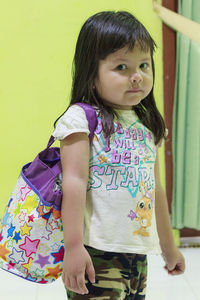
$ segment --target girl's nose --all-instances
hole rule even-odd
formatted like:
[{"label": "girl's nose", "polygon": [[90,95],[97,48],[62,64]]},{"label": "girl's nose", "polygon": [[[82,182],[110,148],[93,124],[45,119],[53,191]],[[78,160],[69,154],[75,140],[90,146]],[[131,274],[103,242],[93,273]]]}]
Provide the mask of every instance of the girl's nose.
[{"label": "girl's nose", "polygon": [[132,84],[140,84],[138,83],[142,82],[142,77],[139,73],[135,73],[131,75],[130,80]]}]

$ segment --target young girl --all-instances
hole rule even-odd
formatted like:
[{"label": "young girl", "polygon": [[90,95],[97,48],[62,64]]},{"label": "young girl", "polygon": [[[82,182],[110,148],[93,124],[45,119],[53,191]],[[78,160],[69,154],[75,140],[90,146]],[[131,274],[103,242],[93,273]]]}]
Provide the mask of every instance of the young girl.
[{"label": "young girl", "polygon": [[[118,12],[107,11],[95,14],[86,21],[81,30],[78,38],[74,60],[74,68],[72,92],[70,106],[58,121],[54,134],[55,138],[61,141],[60,149],[63,174],[63,183],[62,218],[63,222],[65,247],[63,281],[67,289],[68,299],[145,299],[145,293],[147,273],[147,254],[157,254],[162,253],[166,263],[165,267],[171,275],[182,274],[185,268],[184,258],[174,244],[169,218],[166,196],[160,184],[159,166],[157,150],[159,144],[165,136],[165,127],[163,119],[157,109],[153,95],[154,75],[154,66],[153,55],[155,47],[155,43],[143,25],[130,13],[122,11]],[[84,110],[75,103],[84,102],[89,104],[95,108],[98,118],[98,124],[91,146],[88,137],[89,132],[88,124]]]}]

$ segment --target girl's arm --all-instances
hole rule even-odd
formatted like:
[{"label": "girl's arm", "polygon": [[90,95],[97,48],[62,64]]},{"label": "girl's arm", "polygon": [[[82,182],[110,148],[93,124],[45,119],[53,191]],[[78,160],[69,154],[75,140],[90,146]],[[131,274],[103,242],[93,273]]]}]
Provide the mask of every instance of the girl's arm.
[{"label": "girl's arm", "polygon": [[161,185],[160,178],[159,168],[158,149],[157,151],[155,167],[155,177],[156,187],[155,191],[156,205],[156,214],[157,228],[160,241],[160,245],[162,250],[162,254],[166,264],[165,268],[167,269],[169,274],[174,275],[178,275],[183,273],[185,269],[185,261],[183,256],[179,250],[175,245],[173,237],[172,229],[170,220],[166,195]]},{"label": "girl's arm", "polygon": [[62,187],[63,195],[61,212],[63,225],[65,249],[66,249],[63,262],[63,281],[67,288],[77,293],[84,294],[88,292],[85,283],[85,272],[87,272],[90,281],[94,283],[95,277],[94,268],[90,257],[83,244],[83,236],[84,214],[86,198],[86,193],[88,181],[89,163],[89,152],[90,150],[88,137],[86,133],[74,133],[61,141],[60,151],[62,168],[63,180]]}]

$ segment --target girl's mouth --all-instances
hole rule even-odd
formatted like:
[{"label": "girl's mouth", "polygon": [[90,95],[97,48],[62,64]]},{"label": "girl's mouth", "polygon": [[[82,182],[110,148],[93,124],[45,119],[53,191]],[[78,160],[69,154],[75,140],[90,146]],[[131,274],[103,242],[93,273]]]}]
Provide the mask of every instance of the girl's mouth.
[{"label": "girl's mouth", "polygon": [[142,92],[142,90],[140,89],[131,89],[126,92],[131,93],[135,93]]}]

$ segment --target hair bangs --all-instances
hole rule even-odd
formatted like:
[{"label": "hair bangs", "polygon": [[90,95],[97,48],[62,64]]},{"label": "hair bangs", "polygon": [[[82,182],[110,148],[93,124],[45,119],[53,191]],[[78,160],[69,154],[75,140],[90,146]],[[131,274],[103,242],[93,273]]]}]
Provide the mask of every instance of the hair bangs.
[{"label": "hair bangs", "polygon": [[147,52],[150,50],[152,56],[156,47],[156,44],[144,26],[134,17],[128,12],[121,11],[114,14],[113,15],[113,11],[109,16],[107,14],[105,17],[104,22],[101,23],[101,27],[98,30],[98,36],[96,46],[97,54],[100,59],[104,59],[106,56],[127,46],[131,50],[133,49],[136,43],[140,47],[141,51]]},{"label": "hair bangs", "polygon": [[147,37],[139,36],[135,37],[135,33],[133,33],[133,35],[130,40],[128,44],[128,46],[129,50],[133,50],[133,49],[135,46],[136,43],[138,47],[139,47],[142,52],[148,52],[150,49],[151,56],[152,56],[154,52],[156,47],[157,47],[155,43],[151,38]]}]

